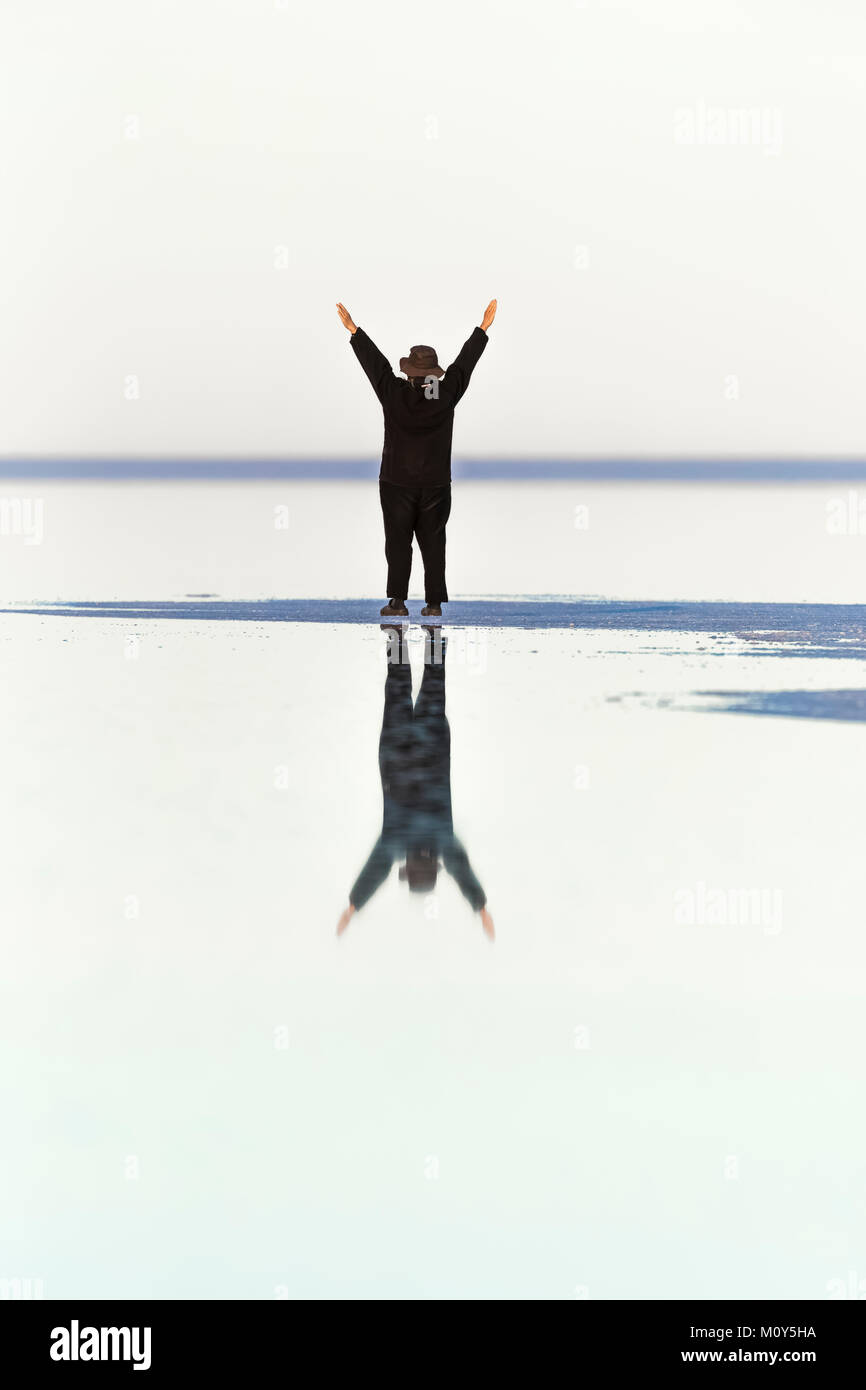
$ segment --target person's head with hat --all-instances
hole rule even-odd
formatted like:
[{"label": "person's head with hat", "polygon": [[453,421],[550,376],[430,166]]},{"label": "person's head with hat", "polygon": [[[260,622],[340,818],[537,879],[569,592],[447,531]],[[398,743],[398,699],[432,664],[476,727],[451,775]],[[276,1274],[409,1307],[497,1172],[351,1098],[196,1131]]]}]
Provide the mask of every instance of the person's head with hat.
[{"label": "person's head with hat", "polygon": [[401,370],[412,384],[420,384],[430,377],[440,378],[445,374],[438,362],[436,350],[428,345],[416,345],[411,348],[409,357],[401,357],[399,365]]}]

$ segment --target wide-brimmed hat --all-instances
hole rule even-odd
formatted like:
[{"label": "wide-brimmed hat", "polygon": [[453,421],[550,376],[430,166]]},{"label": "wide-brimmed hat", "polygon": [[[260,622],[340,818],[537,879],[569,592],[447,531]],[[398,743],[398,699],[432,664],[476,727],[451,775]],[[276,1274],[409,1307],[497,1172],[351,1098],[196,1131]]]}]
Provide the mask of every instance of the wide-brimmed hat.
[{"label": "wide-brimmed hat", "polygon": [[424,850],[419,851],[408,850],[405,864],[401,865],[398,871],[398,880],[407,882],[410,892],[432,893],[435,889],[440,865],[437,855]]},{"label": "wide-brimmed hat", "polygon": [[439,367],[436,350],[428,345],[415,345],[410,350],[410,355],[400,359],[400,369],[409,377],[424,377],[431,375],[441,378],[444,374],[444,369]]}]

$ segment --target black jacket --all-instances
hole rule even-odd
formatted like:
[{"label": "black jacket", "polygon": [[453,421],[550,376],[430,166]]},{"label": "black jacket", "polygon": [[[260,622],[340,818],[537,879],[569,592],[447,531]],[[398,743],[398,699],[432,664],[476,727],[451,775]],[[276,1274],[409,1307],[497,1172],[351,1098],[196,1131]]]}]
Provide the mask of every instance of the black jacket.
[{"label": "black jacket", "polygon": [[404,486],[427,487],[447,485],[451,479],[451,449],[454,408],[466,390],[473,370],[487,344],[487,334],[479,327],[475,328],[444,376],[437,384],[438,398],[429,399],[423,385],[416,387],[392,371],[390,364],[362,328],[358,327],[350,339],[351,346],[370,381],[383,408],[385,431],[379,480]]}]

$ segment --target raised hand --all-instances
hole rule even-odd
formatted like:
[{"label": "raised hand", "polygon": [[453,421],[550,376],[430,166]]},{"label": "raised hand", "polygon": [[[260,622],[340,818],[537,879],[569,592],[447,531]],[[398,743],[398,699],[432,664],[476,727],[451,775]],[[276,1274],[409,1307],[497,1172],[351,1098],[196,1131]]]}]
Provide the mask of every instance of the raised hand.
[{"label": "raised hand", "polygon": [[336,306],[337,308],[339,317],[344,327],[352,334],[356,333],[357,326],[353,321],[348,311],[343,304],[338,302]]},{"label": "raised hand", "polygon": [[492,324],[496,314],[497,308],[497,300],[493,298],[490,302],[484,312],[480,327],[486,332]]},{"label": "raised hand", "polygon": [[340,936],[348,927],[350,921],[355,912],[355,907],[351,904],[343,911],[338,921],[337,928],[337,935]]}]

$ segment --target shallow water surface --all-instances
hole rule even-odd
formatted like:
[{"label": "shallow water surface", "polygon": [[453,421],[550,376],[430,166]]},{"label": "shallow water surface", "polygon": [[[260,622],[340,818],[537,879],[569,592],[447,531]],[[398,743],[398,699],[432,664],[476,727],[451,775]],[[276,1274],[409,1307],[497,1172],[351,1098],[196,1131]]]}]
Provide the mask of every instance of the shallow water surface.
[{"label": "shallow water surface", "polygon": [[[43,1280],[46,1296],[271,1297],[821,1297],[859,1261],[866,1231],[853,1201],[863,1143],[862,789],[866,775],[861,614],[803,601],[803,583],[774,598],[776,581],[739,598],[740,579],[702,608],[714,555],[693,591],[667,570],[664,604],[636,587],[581,605],[581,584],[549,586],[559,605],[526,622],[531,589],[457,605],[443,628],[448,791],[453,827],[495,924],[492,941],[463,882],[443,862],[430,891],[411,892],[400,853],[339,938],[336,924],[384,825],[380,743],[393,640],[378,625],[320,605],[305,565],[321,563],[301,541],[278,562],[262,537],[263,561],[244,528],[263,510],[247,490],[197,494],[202,533],[172,486],[144,496],[137,517],[168,517],[163,543],[145,552],[138,534],[126,569],[119,537],[85,520],[80,496],[47,506],[45,516],[82,522],[77,542],[66,532],[59,556],[14,554],[0,628],[3,681],[3,819],[15,854],[0,881],[5,967],[2,980],[3,1102],[10,1134],[2,1220],[7,1270]],[[413,621],[405,633],[405,685],[418,697],[432,643]],[[650,546],[647,591],[663,583]],[[102,518],[122,518],[119,487]],[[838,570],[838,602],[855,603]]]}]

